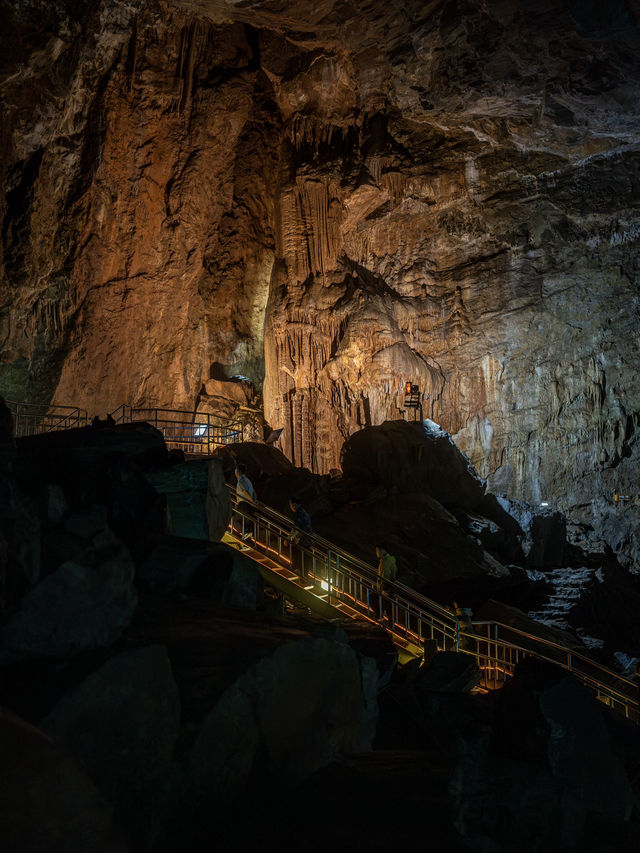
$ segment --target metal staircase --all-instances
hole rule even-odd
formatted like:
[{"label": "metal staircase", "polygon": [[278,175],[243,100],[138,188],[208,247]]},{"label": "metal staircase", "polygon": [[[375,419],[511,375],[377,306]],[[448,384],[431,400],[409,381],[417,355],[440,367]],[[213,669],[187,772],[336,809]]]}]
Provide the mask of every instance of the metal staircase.
[{"label": "metal staircase", "polygon": [[[458,650],[475,657],[482,675],[482,686],[490,690],[502,685],[513,672],[517,663],[525,657],[533,657],[558,665],[572,673],[595,692],[600,700],[640,725],[640,711],[637,686],[630,680],[576,651],[513,627],[493,621],[474,621],[471,626],[461,623],[453,612],[398,582],[385,582],[385,591],[380,591],[376,569],[316,534],[297,542],[290,541],[295,527],[291,519],[262,504],[239,501],[235,489],[229,486],[234,510],[226,540],[256,561],[268,578],[300,600],[308,602],[329,617],[339,615],[377,622],[388,632],[403,655],[418,657],[423,655],[426,647]],[[133,408],[123,404],[112,415],[117,424],[144,420],[161,431],[168,447],[180,449],[190,454],[209,455],[218,447],[243,440],[242,424],[221,422],[214,415],[158,408]],[[6,401],[14,417],[16,437],[87,426],[88,412],[75,407]]]},{"label": "metal staircase", "polygon": [[476,658],[481,674],[481,686],[487,689],[498,688],[513,674],[516,664],[527,656],[555,664],[572,673],[595,692],[598,699],[640,725],[640,712],[637,687],[633,682],[580,653],[540,637],[494,621],[473,621],[472,627],[461,622],[453,612],[400,583],[385,581],[385,592],[380,591],[376,569],[317,535],[307,536],[303,544],[290,541],[294,528],[292,520],[262,504],[239,501],[234,488],[229,486],[233,507],[233,515],[226,541],[260,563],[271,581],[299,599],[318,602],[326,615],[345,616],[376,622],[388,632],[400,651],[407,655],[422,656],[428,643],[440,650],[459,650]]}]

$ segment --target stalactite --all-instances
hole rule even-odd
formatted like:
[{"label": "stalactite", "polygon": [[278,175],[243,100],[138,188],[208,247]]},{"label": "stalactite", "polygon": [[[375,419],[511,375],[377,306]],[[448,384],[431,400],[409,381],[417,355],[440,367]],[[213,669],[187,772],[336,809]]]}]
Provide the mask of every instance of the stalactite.
[{"label": "stalactite", "polygon": [[310,421],[310,408],[308,395],[304,392],[301,403],[301,417],[300,428],[301,436],[302,464],[304,467],[313,468],[313,461],[311,435],[312,433],[312,425]]}]

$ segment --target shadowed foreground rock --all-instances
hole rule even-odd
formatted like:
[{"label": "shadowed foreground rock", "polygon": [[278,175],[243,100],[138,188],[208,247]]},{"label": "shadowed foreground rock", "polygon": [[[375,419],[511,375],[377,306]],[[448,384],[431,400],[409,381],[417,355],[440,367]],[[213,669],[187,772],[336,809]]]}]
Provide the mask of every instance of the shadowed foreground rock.
[{"label": "shadowed foreground rock", "polygon": [[202,541],[175,536],[159,538],[149,557],[139,568],[136,578],[137,584],[147,590],[168,592],[181,591],[203,598],[211,598],[229,606],[255,610],[263,602],[263,582],[255,562],[237,550],[223,543]]},{"label": "shadowed foreground rock", "polygon": [[48,657],[57,658],[72,657],[80,652],[110,645],[117,639],[131,620],[137,601],[134,585],[135,567],[128,550],[106,525],[103,514],[98,511],[75,517],[77,533],[81,522],[85,546],[77,560],[64,562],[23,597],[17,610],[7,620],[0,632],[0,662],[7,663],[28,658]]},{"label": "shadowed foreground rock", "polygon": [[2,758],[2,772],[0,776],[0,817],[3,849],[16,853],[78,853],[85,850],[94,853],[130,853],[113,821],[112,809],[94,786],[86,773],[71,756],[39,731],[5,710],[0,708],[0,754]]},{"label": "shadowed foreground rock", "polygon": [[217,459],[200,459],[174,464],[169,464],[146,473],[146,479],[162,495],[166,496],[171,522],[171,532],[177,536],[219,541],[227,528],[231,514],[230,498],[226,485],[221,461]]},{"label": "shadowed foreground rock", "polygon": [[162,773],[166,773],[172,760],[175,743],[179,733],[180,711],[179,696],[165,648],[159,646],[152,646],[117,654],[67,694],[56,704],[42,724],[43,729],[78,758],[104,796],[120,811],[141,809],[149,799],[154,783]]},{"label": "shadowed foreground rock", "polygon": [[231,797],[235,791],[245,786],[256,769],[256,760],[264,764],[263,771],[285,789],[294,786],[316,769],[328,763],[340,754],[369,750],[374,736],[377,711],[376,698],[378,675],[375,661],[359,660],[348,645],[323,639],[314,639],[286,645],[251,669],[226,692],[206,719],[193,751],[193,773],[196,795],[203,804]]}]

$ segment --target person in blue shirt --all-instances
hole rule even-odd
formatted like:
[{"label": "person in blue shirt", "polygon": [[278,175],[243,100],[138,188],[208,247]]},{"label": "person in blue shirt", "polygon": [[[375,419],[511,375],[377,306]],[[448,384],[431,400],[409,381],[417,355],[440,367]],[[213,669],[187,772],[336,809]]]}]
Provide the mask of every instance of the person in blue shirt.
[{"label": "person in blue shirt", "polygon": [[294,525],[301,535],[311,536],[313,533],[310,516],[300,501],[296,498],[291,498],[289,502],[290,509],[294,514]]}]

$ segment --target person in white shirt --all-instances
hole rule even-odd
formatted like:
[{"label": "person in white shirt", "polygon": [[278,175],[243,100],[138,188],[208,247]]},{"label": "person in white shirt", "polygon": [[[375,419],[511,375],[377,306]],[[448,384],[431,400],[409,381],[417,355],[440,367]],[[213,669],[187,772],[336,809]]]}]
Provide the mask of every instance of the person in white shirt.
[{"label": "person in white shirt", "polygon": [[[246,467],[242,464],[236,463],[235,474],[237,479],[236,486],[236,490],[238,498],[238,509],[243,512],[244,522],[241,521],[241,516],[236,516],[236,521],[244,528],[248,522],[251,528],[255,527],[247,519],[247,507],[242,507],[243,502],[248,502],[252,503],[257,501],[256,493],[253,485],[246,473]],[[251,529],[243,533],[242,538],[245,541],[254,538],[255,531]]]},{"label": "person in white shirt", "polygon": [[243,464],[238,464],[235,470],[235,474],[237,479],[236,488],[239,500],[247,500],[255,502],[257,499],[256,493],[253,485],[246,473],[246,468]]}]

